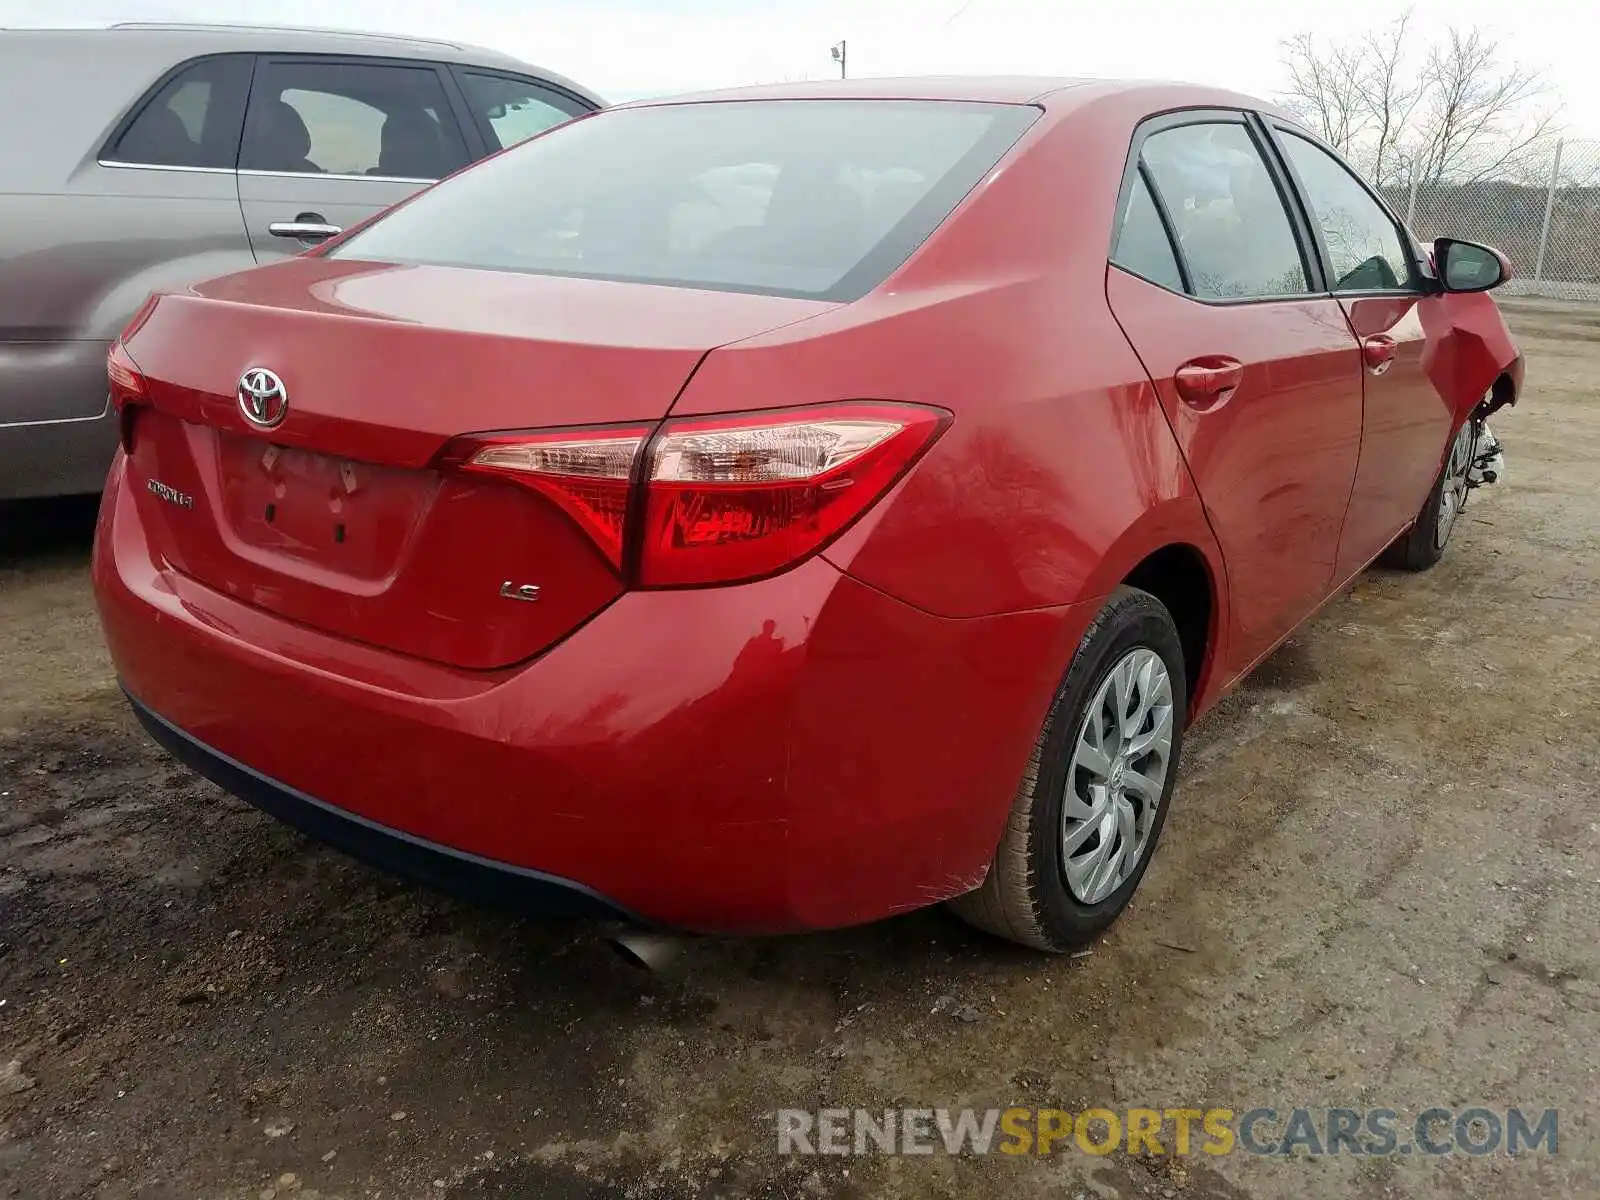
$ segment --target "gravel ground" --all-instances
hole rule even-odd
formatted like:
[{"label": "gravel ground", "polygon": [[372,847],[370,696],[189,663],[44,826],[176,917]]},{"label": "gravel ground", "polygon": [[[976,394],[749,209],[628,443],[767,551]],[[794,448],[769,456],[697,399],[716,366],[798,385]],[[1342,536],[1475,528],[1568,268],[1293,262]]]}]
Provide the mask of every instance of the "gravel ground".
[{"label": "gravel ground", "polygon": [[[1597,1196],[1600,1183],[1593,1102],[1600,1093],[1600,831],[1594,806],[1600,685],[1599,310],[1520,300],[1512,317],[1529,359],[1526,400],[1496,425],[1511,459],[1509,483],[1476,494],[1443,564],[1423,577],[1369,572],[1195,730],[1163,847],[1132,910],[1087,957],[1042,959],[973,934],[937,911],[831,935],[694,943],[667,976],[629,968],[591,928],[517,922],[393,882],[305,840],[192,776],[147,743],[119,698],[100,643],[85,571],[92,509],[72,505],[0,510],[0,1195],[127,1197],[962,1197]],[[1469,1107],[1559,1109],[1559,1153],[1488,1157],[1007,1155],[827,1158],[777,1155],[774,1110],[825,1106],[1012,1106],[1089,1107]]]}]

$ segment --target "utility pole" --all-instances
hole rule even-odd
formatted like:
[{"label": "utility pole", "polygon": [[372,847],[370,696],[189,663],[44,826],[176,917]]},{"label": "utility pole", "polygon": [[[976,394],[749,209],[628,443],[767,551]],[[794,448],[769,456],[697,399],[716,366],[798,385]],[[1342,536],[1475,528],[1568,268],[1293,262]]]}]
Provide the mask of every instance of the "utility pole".
[{"label": "utility pole", "polygon": [[847,44],[845,40],[841,40],[840,42],[831,47],[831,56],[839,65],[841,79],[847,79]]}]

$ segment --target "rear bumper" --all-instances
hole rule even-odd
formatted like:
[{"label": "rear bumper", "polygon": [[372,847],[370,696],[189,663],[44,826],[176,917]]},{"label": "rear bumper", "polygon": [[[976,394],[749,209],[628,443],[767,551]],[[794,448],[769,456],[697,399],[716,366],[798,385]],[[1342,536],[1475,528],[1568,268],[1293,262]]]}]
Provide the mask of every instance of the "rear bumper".
[{"label": "rear bumper", "polygon": [[1084,605],[962,621],[935,617],[888,598],[816,557],[779,577],[737,587],[626,594],[533,662],[495,672],[451,669],[326,634],[275,616],[179,574],[154,559],[119,456],[101,506],[93,569],[97,603],[117,673],[162,742],[229,789],[326,840],[419,879],[494,897],[548,882],[649,923],[706,932],[775,932],[852,924],[935,903],[981,882],[1055,687],[1091,614]]},{"label": "rear bumper", "polygon": [[278,782],[198,741],[129,696],[135,715],[154,740],[185,765],[231,793],[315,839],[388,872],[452,895],[533,915],[614,919],[637,924],[636,915],[578,883],[438,845],[343,811]]}]

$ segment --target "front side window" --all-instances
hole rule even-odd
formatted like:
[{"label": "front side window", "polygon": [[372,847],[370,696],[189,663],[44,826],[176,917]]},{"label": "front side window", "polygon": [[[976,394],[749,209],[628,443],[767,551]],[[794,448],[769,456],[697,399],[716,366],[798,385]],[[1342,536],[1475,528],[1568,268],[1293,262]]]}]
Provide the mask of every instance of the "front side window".
[{"label": "front side window", "polygon": [[253,170],[316,174],[362,175],[421,180],[435,180],[467,163],[469,155],[436,70],[423,66],[371,65],[333,60],[326,62],[295,61],[262,63],[252,95],[240,167]]},{"label": "front side window", "polygon": [[527,80],[472,71],[460,71],[459,76],[467,103],[474,116],[491,136],[491,149],[508,148],[589,109],[574,100]]},{"label": "front side window", "polygon": [[250,77],[250,59],[242,56],[222,56],[196,61],[171,78],[140,109],[110,149],[107,160],[129,164],[183,167],[233,168],[238,149],[241,124]]},{"label": "front side window", "polygon": [[1003,104],[926,101],[783,100],[660,105],[610,110],[565,125],[457,176],[382,218],[332,251],[335,257],[472,267],[822,298],[853,298],[876,286],[934,230],[1039,115],[1036,108]]},{"label": "front side window", "polygon": [[1170,216],[1190,275],[1193,293],[1204,298],[1235,299],[1298,295],[1310,291],[1304,261],[1281,196],[1252,136],[1243,124],[1217,122],[1181,126],[1155,132],[1143,142],[1142,157]]},{"label": "front side window", "polygon": [[1412,266],[1395,223],[1343,164],[1313,142],[1285,130],[1280,132],[1281,142],[1319,226],[1329,260],[1330,283],[1334,291],[1394,290],[1407,288],[1412,280]]}]

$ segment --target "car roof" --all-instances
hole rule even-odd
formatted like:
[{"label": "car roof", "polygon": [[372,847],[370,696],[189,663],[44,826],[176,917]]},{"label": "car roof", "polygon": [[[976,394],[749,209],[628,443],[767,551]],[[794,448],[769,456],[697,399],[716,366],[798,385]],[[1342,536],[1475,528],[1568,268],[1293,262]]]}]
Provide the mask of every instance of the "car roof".
[{"label": "car roof", "polygon": [[1264,111],[1280,115],[1277,107],[1254,97],[1214,87],[1157,80],[1038,76],[918,76],[912,77],[792,82],[731,88],[635,101],[618,107],[753,100],[822,99],[904,99],[1041,105],[1048,110],[1067,110],[1110,96],[1147,100],[1151,113],[1179,108],[1215,107]]},{"label": "car roof", "polygon": [[378,33],[333,27],[261,24],[248,23],[124,21],[110,25],[107,30],[120,33],[171,34],[192,34],[236,38],[254,45],[264,44],[327,47],[331,44],[359,43],[372,46],[377,52],[438,55],[442,52],[468,53],[474,58],[485,58],[507,62],[517,61],[502,53],[453,40],[396,34]]},{"label": "car roof", "polygon": [[867,99],[925,99],[1014,103],[1029,103],[1051,93],[1088,82],[1080,79],[1032,76],[927,76],[777,83],[717,89],[637,102],[642,104],[726,101],[730,100],[812,98]]},{"label": "car roof", "polygon": [[6,36],[40,37],[156,43],[173,48],[175,62],[194,55],[231,52],[352,54],[365,56],[418,58],[503,69],[538,76],[600,105],[601,98],[568,77],[501,52],[457,41],[332,28],[235,23],[168,22],[133,22],[93,28],[47,29],[35,28],[6,30]]}]

